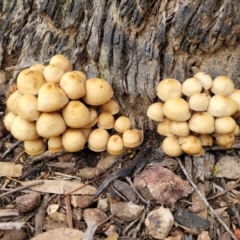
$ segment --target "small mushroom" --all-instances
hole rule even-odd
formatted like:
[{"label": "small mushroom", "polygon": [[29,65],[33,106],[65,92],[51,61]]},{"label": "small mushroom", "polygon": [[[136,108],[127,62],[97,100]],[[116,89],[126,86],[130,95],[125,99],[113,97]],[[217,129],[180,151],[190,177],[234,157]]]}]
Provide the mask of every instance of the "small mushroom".
[{"label": "small mushroom", "polygon": [[56,54],[58,55],[54,55],[50,60],[49,64],[52,64],[57,66],[64,70],[64,72],[70,71],[72,67],[70,61],[64,56],[60,54]]},{"label": "small mushroom", "polygon": [[91,78],[93,79],[88,79],[85,83],[86,93],[83,99],[87,104],[92,105],[101,105],[109,101],[113,96],[113,91],[111,85],[105,80],[98,78]]},{"label": "small mushroom", "polygon": [[216,141],[218,145],[224,148],[228,149],[232,146],[235,141],[235,136],[232,134],[224,134],[216,136]]},{"label": "small mushroom", "polygon": [[181,98],[171,98],[164,103],[163,108],[163,112],[165,116],[171,120],[176,121],[185,121],[189,119],[191,115],[188,103],[183,99]]},{"label": "small mushroom", "polygon": [[118,104],[114,99],[110,99],[109,101],[99,106],[99,110],[101,113],[104,112],[108,112],[112,114],[113,115],[117,114],[120,110],[120,108]]},{"label": "small mushroom", "polygon": [[87,143],[88,141],[89,136],[93,129],[90,127],[88,128],[84,127],[86,128],[82,128],[80,129],[84,135],[86,140]]},{"label": "small mushroom", "polygon": [[26,69],[20,72],[17,78],[17,86],[19,91],[23,94],[28,94],[37,95],[41,86],[45,84],[45,81],[43,76],[39,71]]},{"label": "small mushroom", "polygon": [[209,134],[199,134],[199,136],[198,136],[201,142],[202,146],[208,146],[212,147],[213,143],[213,137]]},{"label": "small mushroom", "polygon": [[236,102],[229,97],[221,94],[215,94],[209,101],[209,103],[207,111],[210,114],[215,117],[219,117],[230,116],[237,112],[238,106]]},{"label": "small mushroom", "polygon": [[179,137],[178,141],[181,148],[184,152],[190,155],[197,155],[204,152],[202,150],[202,145],[200,139],[196,136],[190,135],[186,137]]},{"label": "small mushroom", "polygon": [[38,119],[40,115],[40,113],[37,109],[37,104],[38,98],[31,94],[24,94],[24,95],[20,97],[17,103],[16,110],[18,115],[22,118],[29,121],[34,121]]},{"label": "small mushroom", "polygon": [[93,108],[88,108],[90,116],[89,120],[90,118],[89,123],[83,128],[90,128],[94,126],[98,121],[98,115],[97,111]]},{"label": "small mushroom", "polygon": [[81,71],[75,70],[76,71],[71,71],[78,74],[81,79],[85,82],[86,82],[87,78],[86,74]]},{"label": "small mushroom", "polygon": [[50,64],[46,66],[43,73],[44,77],[47,83],[48,82],[52,82],[58,84],[60,82],[61,78],[65,72],[64,71],[64,70],[56,65],[52,64]]},{"label": "small mushroom", "polygon": [[183,152],[178,142],[178,140],[176,136],[168,136],[170,137],[166,137],[163,141],[162,144],[162,148],[165,154],[166,154],[171,157],[175,157],[180,156]]},{"label": "small mushroom", "polygon": [[205,93],[196,93],[194,94],[190,97],[190,98],[188,102],[189,104],[190,109],[194,110],[195,111],[207,111],[208,106],[210,98],[211,98],[210,95],[209,95]]},{"label": "small mushroom", "polygon": [[159,123],[157,127],[157,131],[160,135],[167,136],[172,136],[174,135],[170,128],[171,121],[168,119],[166,119],[166,120]]},{"label": "small mushroom", "polygon": [[90,121],[90,114],[88,108],[81,102],[76,100],[72,100],[63,108],[62,115],[67,126],[74,128],[82,128],[88,125]]},{"label": "small mushroom", "polygon": [[212,77],[208,74],[204,72],[199,72],[195,74],[194,77],[194,78],[198,79],[201,83],[203,87],[205,90],[209,90],[212,86]]},{"label": "small mushroom", "polygon": [[35,64],[33,64],[30,68],[29,66],[29,70],[39,71],[43,76],[44,67],[45,69],[46,66],[42,64],[37,64],[39,63]]},{"label": "small mushroom", "polygon": [[157,96],[163,101],[165,101],[172,98],[180,98],[182,95],[182,87],[181,83],[177,80],[176,79],[172,79],[168,78],[169,79],[165,79],[160,82],[157,87]]},{"label": "small mushroom", "polygon": [[5,116],[3,121],[5,126],[8,131],[11,131],[11,126],[14,120],[17,115],[16,114],[12,112],[8,112]]},{"label": "small mushroom", "polygon": [[109,137],[110,137],[108,132],[105,129],[101,128],[102,129],[97,128],[99,129],[94,129],[90,134],[88,140],[88,148],[93,151],[96,152],[100,152],[106,150],[107,146],[107,144]]},{"label": "small mushroom", "polygon": [[62,136],[60,135],[55,137],[50,137],[48,140],[47,144],[48,146],[48,150],[51,152],[60,152],[64,150],[62,142]]},{"label": "small mushroom", "polygon": [[235,91],[231,94],[228,96],[237,103],[238,107],[238,111],[240,111],[240,90],[237,90]]},{"label": "small mushroom", "polygon": [[190,130],[191,130],[197,133],[204,134],[211,134],[214,130],[214,119],[209,113],[205,112],[197,112],[199,113],[194,113],[191,117],[189,121],[189,126]]},{"label": "small mushroom", "polygon": [[141,137],[138,132],[134,129],[131,129],[124,131],[122,138],[123,140],[123,145],[126,147],[130,148],[134,148],[140,145],[141,144],[143,139]]},{"label": "small mushroom", "polygon": [[231,117],[218,117],[220,118],[215,118],[214,127],[214,129],[215,133],[222,134],[228,134],[233,133],[235,129],[237,124],[236,124],[235,120]]},{"label": "small mushroom", "polygon": [[36,123],[36,129],[38,134],[43,137],[49,139],[49,138],[58,136],[62,134],[66,129],[66,125],[61,115],[55,112],[51,112],[53,113],[41,113],[41,114]]},{"label": "small mushroom", "polygon": [[42,138],[38,138],[34,140],[32,140],[24,141],[24,146],[25,152],[29,155],[36,155],[40,154],[45,151],[46,145]]},{"label": "small mushroom", "polygon": [[120,116],[120,117],[116,119],[115,123],[114,128],[117,132],[122,133],[127,130],[131,128],[131,122],[129,118],[125,116]]},{"label": "small mushroom", "polygon": [[28,121],[24,119],[19,116],[16,116],[13,121],[11,127],[11,132],[14,137],[19,140],[22,141],[34,140],[38,138],[39,136],[36,130],[36,123],[33,121]]},{"label": "small mushroom", "polygon": [[99,113],[98,120],[97,124],[98,128],[111,129],[114,127],[115,121],[115,120],[112,114],[108,112],[104,112],[100,114]]},{"label": "small mushroom", "polygon": [[198,79],[194,78],[189,78],[185,80],[182,85],[182,93],[187,96],[190,97],[194,94],[199,93],[200,93],[202,89],[202,85],[200,81]]},{"label": "small mushroom", "polygon": [[84,96],[86,91],[85,90],[85,82],[79,75],[79,74],[73,71],[69,72],[67,72],[61,77],[60,84],[61,90],[62,88],[68,97],[69,98],[75,100],[73,99],[78,99]]},{"label": "small mushroom", "polygon": [[57,84],[49,82],[50,83],[46,83],[39,89],[38,98],[38,110],[44,112],[51,112],[59,110],[67,104],[69,100],[64,91],[60,88],[59,88]]},{"label": "small mushroom", "polygon": [[211,90],[214,94],[218,94],[229,95],[233,93],[234,91],[234,85],[231,79],[227,76],[218,76],[213,80],[213,84],[212,85]]},{"label": "small mushroom", "polygon": [[21,96],[23,96],[23,94],[19,91],[17,90],[11,94],[8,98],[6,104],[7,105],[7,109],[11,112],[12,112],[17,115],[17,108],[16,110],[17,103]]},{"label": "small mushroom", "polygon": [[62,143],[65,150],[69,152],[75,152],[79,151],[83,149],[86,142],[86,139],[84,135],[80,129],[76,129],[70,128],[63,133],[62,138]]},{"label": "small mushroom", "polygon": [[110,154],[114,155],[118,155],[122,153],[124,149],[123,142],[122,138],[118,135],[115,134],[111,136],[108,140],[107,146],[107,150]]},{"label": "small mushroom", "polygon": [[155,121],[164,121],[166,117],[164,116],[163,111],[163,103],[159,102],[157,102],[152,104],[148,107],[147,112],[147,116],[151,119]]},{"label": "small mushroom", "polygon": [[238,124],[236,124],[236,128],[235,128],[233,133],[231,133],[235,136],[239,136],[240,132],[240,128]]},{"label": "small mushroom", "polygon": [[190,131],[189,126],[187,122],[180,122],[174,121],[170,121],[170,132],[175,135],[179,137],[181,136],[184,137],[188,136],[190,133]]}]

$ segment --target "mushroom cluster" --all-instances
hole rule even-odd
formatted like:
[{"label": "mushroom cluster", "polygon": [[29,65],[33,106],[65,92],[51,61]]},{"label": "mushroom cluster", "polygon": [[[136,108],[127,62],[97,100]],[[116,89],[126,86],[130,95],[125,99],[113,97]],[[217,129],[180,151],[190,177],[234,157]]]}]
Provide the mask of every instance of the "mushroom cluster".
[{"label": "mushroom cluster", "polygon": [[170,156],[175,157],[179,156],[184,153],[194,156],[199,156],[204,155],[205,151],[204,146],[211,146],[215,143],[226,149],[230,148],[235,141],[235,137],[239,135],[239,125],[235,122],[240,112],[240,90],[236,89],[231,79],[227,76],[219,76],[214,79],[208,74],[203,72],[198,72],[191,78],[186,79],[182,84],[177,79],[165,79],[160,82],[157,87],[157,95],[161,101],[152,104],[148,107],[147,116],[151,119],[158,122],[157,132],[166,137],[162,143],[162,148],[165,153]]},{"label": "mushroom cluster", "polygon": [[127,116],[114,117],[120,110],[118,103],[113,98],[113,90],[110,84],[105,80],[98,78],[87,79],[85,74],[81,71],[73,70],[70,61],[64,56],[59,54],[52,57],[48,65],[36,64],[20,72],[17,77],[15,90],[7,99],[6,103],[8,111],[4,119],[4,123],[7,130],[17,139],[24,142],[25,152],[30,155],[36,155],[42,153],[47,147],[50,152],[58,152],[64,150],[71,152],[75,152],[83,149],[86,143],[91,151],[100,152],[106,150],[110,153],[117,155],[122,153],[125,147],[130,148],[136,147],[142,143],[143,139],[143,131],[136,129],[132,129],[131,122]]}]

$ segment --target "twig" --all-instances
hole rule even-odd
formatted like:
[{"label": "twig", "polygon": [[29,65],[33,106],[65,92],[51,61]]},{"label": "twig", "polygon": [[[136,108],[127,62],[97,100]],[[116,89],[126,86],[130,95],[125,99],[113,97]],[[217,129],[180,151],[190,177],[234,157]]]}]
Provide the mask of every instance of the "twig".
[{"label": "twig", "polygon": [[7,156],[11,151],[21,143],[21,141],[18,141],[16,142],[8,149],[2,154],[1,158],[3,158]]},{"label": "twig", "polygon": [[202,200],[209,209],[211,212],[217,219],[222,225],[224,228],[230,235],[234,240],[237,240],[233,233],[225,223],[219,216],[215,210],[212,207],[207,200],[201,193],[198,189],[197,187],[188,174],[182,162],[181,163],[181,159],[177,158],[177,160],[183,172],[194,189],[198,194]]},{"label": "twig", "polygon": [[0,230],[9,230],[20,229],[24,226],[25,222],[1,222],[0,225]]},{"label": "twig", "polygon": [[39,182],[32,183],[24,186],[22,186],[18,188],[12,190],[8,192],[4,193],[0,195],[0,198],[7,195],[12,194],[12,193],[20,191],[24,189],[29,188],[34,186],[43,184],[44,182],[43,181],[39,181]]},{"label": "twig", "polygon": [[88,225],[83,238],[82,240],[92,240],[96,230],[97,230],[97,225],[95,221],[91,221]]},{"label": "twig", "polygon": [[140,215],[138,218],[133,221],[129,223],[129,225],[125,227],[122,233],[123,236],[125,236],[128,231],[134,224],[140,220],[142,216]]},{"label": "twig", "polygon": [[24,150],[19,154],[18,154],[14,161],[15,164],[16,162],[25,152],[25,150]]},{"label": "twig", "polygon": [[[81,180],[81,178],[79,178],[79,177],[66,174],[65,174],[58,172],[54,172],[54,174],[59,175],[65,177],[74,178],[72,179],[77,179]],[[48,164],[47,163],[47,165],[48,165]]]},{"label": "twig", "polygon": [[144,202],[146,205],[148,203],[138,192],[133,185],[132,181],[131,181],[130,177],[125,177],[126,179],[129,183],[137,195],[138,195],[142,202]]},{"label": "twig", "polygon": [[67,215],[67,219],[69,228],[73,228],[72,215],[72,211],[70,203],[69,195],[68,194],[65,198],[66,209]]}]

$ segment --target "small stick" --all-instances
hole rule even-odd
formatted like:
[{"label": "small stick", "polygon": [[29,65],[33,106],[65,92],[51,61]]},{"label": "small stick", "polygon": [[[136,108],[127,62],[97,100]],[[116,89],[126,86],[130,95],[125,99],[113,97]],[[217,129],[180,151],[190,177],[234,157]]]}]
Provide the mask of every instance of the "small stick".
[{"label": "small stick", "polygon": [[137,195],[138,195],[142,202],[144,202],[146,205],[148,203],[138,192],[133,185],[132,181],[131,181],[130,177],[125,177],[125,178],[129,183]]},{"label": "small stick", "polygon": [[15,192],[21,191],[21,190],[29,188],[34,186],[43,184],[44,183],[43,181],[39,181],[39,182],[32,183],[24,186],[22,186],[18,188],[12,190],[8,192],[4,193],[0,195],[0,198],[7,195],[11,194]]},{"label": "small stick", "polygon": [[0,225],[0,230],[9,230],[20,229],[24,226],[25,222],[1,222]]},{"label": "small stick", "polygon": [[129,229],[137,222],[141,219],[141,216],[138,217],[138,218],[133,221],[129,223],[129,225],[125,227],[122,233],[123,236],[125,236]]},{"label": "small stick", "polygon": [[17,142],[13,144],[10,148],[5,151],[1,157],[2,158],[6,157],[13,149],[19,145],[22,141],[17,141]]},{"label": "small stick", "polygon": [[183,164],[179,158],[176,158],[184,174],[187,178],[188,180],[191,184],[194,189],[198,194],[202,200],[209,209],[211,212],[217,219],[222,225],[224,228],[230,235],[234,240],[238,240],[234,235],[233,233],[225,223],[219,216],[215,210],[212,207],[207,200],[201,193],[198,189],[194,182],[192,180],[189,176]]},{"label": "small stick", "polygon": [[18,155],[17,156],[14,161],[15,164],[16,162],[25,152],[25,150],[24,150]]},{"label": "small stick", "polygon": [[66,174],[65,174],[58,172],[53,172],[57,175],[61,175],[59,176],[67,177],[75,179],[77,179],[81,180],[81,178],[74,176]]},{"label": "small stick", "polygon": [[68,194],[65,198],[66,209],[67,215],[67,219],[69,228],[73,228],[72,215],[72,211],[70,203],[69,195]]}]

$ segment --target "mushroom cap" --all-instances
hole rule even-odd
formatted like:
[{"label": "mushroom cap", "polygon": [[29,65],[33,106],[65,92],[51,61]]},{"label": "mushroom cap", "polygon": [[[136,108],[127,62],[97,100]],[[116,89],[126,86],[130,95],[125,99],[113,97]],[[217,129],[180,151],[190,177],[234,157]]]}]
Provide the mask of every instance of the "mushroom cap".
[{"label": "mushroom cap", "polygon": [[43,73],[44,77],[46,82],[52,82],[58,84],[60,82],[61,78],[65,72],[64,71],[63,69],[58,66],[53,64],[50,64],[46,66]]},{"label": "mushroom cap", "polygon": [[191,117],[189,121],[189,126],[190,130],[191,130],[197,133],[204,134],[209,134],[213,132],[214,130],[214,118],[209,113],[205,112],[197,112],[199,113],[194,113]]},{"label": "mushroom cap", "polygon": [[199,72],[195,74],[194,77],[194,78],[198,79],[201,83],[204,89],[208,90],[209,89],[212,87],[212,81],[213,83],[212,77],[208,74],[204,72]]},{"label": "mushroom cap", "polygon": [[157,131],[160,135],[167,136],[172,136],[174,135],[170,128],[171,121],[168,119],[166,119],[166,120],[159,123],[157,127]]},{"label": "mushroom cap", "polygon": [[200,139],[196,136],[190,135],[186,137],[179,137],[179,139],[178,141],[180,145],[182,150],[186,153],[190,155],[198,155],[201,151],[202,153],[202,145]]},{"label": "mushroom cap", "polygon": [[43,139],[39,137],[40,138],[38,138],[34,140],[32,140],[24,141],[24,146],[25,152],[29,155],[37,155],[42,153],[42,151],[43,153],[46,147],[46,143],[43,140]]},{"label": "mushroom cap", "polygon": [[115,121],[115,120],[112,114],[108,112],[104,112],[100,114],[99,113],[98,120],[97,124],[98,128],[111,129],[114,127]]},{"label": "mushroom cap", "polygon": [[71,71],[78,74],[81,79],[85,82],[86,82],[87,78],[86,74],[81,71],[75,70],[73,71]]},{"label": "mushroom cap", "polygon": [[129,118],[125,116],[120,116],[120,117],[116,119],[115,123],[114,128],[117,132],[122,133],[127,130],[131,128],[131,123],[130,118]]},{"label": "mushroom cap", "polygon": [[166,154],[171,157],[177,157],[184,153],[183,152],[178,142],[178,140],[176,136],[168,136],[170,137],[166,137],[163,141],[162,144],[162,148],[165,154]]},{"label": "mushroom cap", "polygon": [[14,120],[17,115],[16,114],[12,112],[8,112],[5,116],[3,121],[4,125],[8,131],[11,131],[11,126]]},{"label": "mushroom cap", "polygon": [[70,61],[64,56],[60,54],[56,54],[58,55],[54,55],[50,60],[49,64],[53,64],[64,70],[64,72],[70,71],[72,67]]},{"label": "mushroom cap", "polygon": [[86,93],[83,99],[87,104],[92,105],[101,105],[109,101],[113,96],[113,90],[110,84],[105,80],[98,78],[91,78],[86,81],[85,84]]},{"label": "mushroom cap", "polygon": [[89,136],[93,129],[90,127],[88,128],[84,127],[86,128],[82,128],[80,129],[84,135],[86,140],[87,143],[88,141]]},{"label": "mushroom cap", "polygon": [[74,71],[70,71],[72,72],[67,72],[61,77],[60,84],[61,89],[63,89],[67,96],[71,99],[78,99],[84,96],[86,91],[85,90],[85,81],[81,76],[80,78],[79,74]]},{"label": "mushroom cap", "polygon": [[143,139],[141,137],[138,132],[134,129],[130,129],[125,131],[124,132],[122,137],[123,141],[123,145],[126,147],[130,148],[134,148],[140,145]]},{"label": "mushroom cap", "polygon": [[76,129],[70,128],[63,133],[62,138],[62,143],[65,150],[69,152],[76,152],[83,149],[86,142],[86,139],[84,135],[80,129]]},{"label": "mushroom cap", "polygon": [[216,136],[216,141],[218,145],[224,148],[228,149],[232,146],[235,141],[235,136],[232,134],[224,134]]},{"label": "mushroom cap", "polygon": [[198,79],[194,78],[189,78],[185,80],[182,85],[182,93],[187,96],[190,97],[194,94],[196,93],[200,93],[202,89],[202,85],[201,83]]},{"label": "mushroom cap", "polygon": [[110,154],[114,155],[118,155],[122,153],[124,149],[123,142],[122,138],[118,135],[115,134],[111,136],[108,140],[107,146],[107,150]]},{"label": "mushroom cap", "polygon": [[147,112],[147,114],[148,118],[149,118],[155,121],[164,121],[165,119],[165,117],[163,113],[163,103],[159,102],[157,102],[152,104],[148,107]]},{"label": "mushroom cap", "polygon": [[238,111],[240,111],[240,90],[237,90],[235,91],[231,94],[228,96],[237,103],[238,107]]},{"label": "mushroom cap", "polygon": [[235,129],[237,124],[236,124],[235,120],[231,117],[218,117],[220,118],[215,118],[214,127],[214,129],[215,133],[222,134],[226,134],[233,133]]},{"label": "mushroom cap", "polygon": [[17,113],[20,117],[25,119],[26,120],[30,121],[34,121],[38,119],[40,115],[40,113],[37,109],[37,101],[38,101],[37,97],[34,96],[30,94],[23,94],[19,99],[17,103],[16,109]]},{"label": "mushroom cap", "polygon": [[227,76],[218,76],[213,80],[213,84],[212,85],[211,90],[214,94],[218,94],[229,95],[233,93],[234,91],[234,84],[231,79]]},{"label": "mushroom cap", "polygon": [[199,136],[198,136],[201,142],[202,146],[208,146],[212,147],[213,143],[213,137],[209,134],[199,134]]},{"label": "mushroom cap", "polygon": [[100,152],[106,150],[107,146],[107,144],[109,137],[110,137],[108,131],[102,128],[101,129],[97,128],[99,129],[94,129],[90,134],[88,140],[88,148],[93,151],[96,152]]},{"label": "mushroom cap", "polygon": [[210,98],[208,107],[207,112],[213,116],[215,117],[219,117],[230,116],[237,112],[238,106],[236,102],[229,97],[221,94],[217,94]]},{"label": "mushroom cap", "polygon": [[171,120],[176,121],[185,121],[189,119],[191,115],[188,103],[183,99],[181,98],[171,98],[164,103],[163,108],[163,112],[165,116]]},{"label": "mushroom cap", "polygon": [[112,114],[113,115],[117,114],[120,110],[120,108],[118,104],[114,99],[110,99],[109,101],[99,106],[99,110],[101,113],[104,112],[108,112]]},{"label": "mushroom cap", "polygon": [[43,76],[39,71],[26,69],[24,70],[22,70],[17,77],[17,86],[19,91],[23,94],[28,94],[37,95],[41,86],[45,84],[45,81]]},{"label": "mushroom cap", "polygon": [[185,137],[189,135],[190,133],[190,131],[189,126],[187,122],[180,122],[174,121],[170,121],[170,131],[172,134],[177,136],[180,137],[180,136]]},{"label": "mushroom cap", "polygon": [[190,109],[194,110],[195,111],[207,111],[208,106],[210,98],[211,98],[210,95],[209,95],[205,93],[196,93],[194,94],[190,97],[190,98],[188,102],[189,104]]},{"label": "mushroom cap", "polygon": [[13,121],[11,127],[11,132],[14,137],[19,140],[22,141],[34,140],[38,138],[39,136],[36,130],[36,123],[33,121],[28,121],[24,119],[19,116],[16,116]]},{"label": "mushroom cap", "polygon": [[18,90],[17,90],[11,94],[8,98],[6,104],[7,105],[7,109],[11,112],[15,113],[17,116],[17,108],[16,110],[17,103],[21,96],[23,96],[23,94]]},{"label": "mushroom cap", "polygon": [[90,121],[90,114],[88,108],[81,102],[76,100],[72,100],[63,108],[62,115],[67,126],[74,128],[80,128],[84,127],[88,125]]},{"label": "mushroom cap", "polygon": [[90,128],[94,126],[98,121],[98,112],[93,108],[88,108],[90,116],[89,120],[90,119],[88,124],[85,126],[83,127],[86,128]]},{"label": "mushroom cap", "polygon": [[45,83],[40,89],[38,95],[38,110],[44,112],[52,112],[60,109],[65,106],[68,102],[69,100],[65,93],[57,84],[49,82],[50,83]]},{"label": "mushroom cap", "polygon": [[239,136],[240,132],[240,128],[238,124],[236,124],[236,128],[235,128],[233,133],[231,133],[235,136]]},{"label": "mushroom cap", "polygon": [[182,86],[180,82],[178,80],[174,79],[172,79],[168,78],[163,80],[158,84],[157,89],[157,96],[163,101],[165,101],[172,98],[176,98],[179,97],[179,99],[182,95]]},{"label": "mushroom cap", "polygon": [[60,152],[64,150],[62,142],[62,136],[60,135],[58,136],[49,138],[47,143],[48,147],[48,150],[51,152]]},{"label": "mushroom cap", "polygon": [[53,112],[49,113],[41,113],[41,114],[36,123],[36,129],[38,134],[43,137],[49,139],[49,138],[58,136],[62,134],[66,129],[66,125],[62,117],[59,113]]},{"label": "mushroom cap", "polygon": [[44,67],[45,69],[46,66],[42,64],[37,64],[39,63],[35,64],[33,64],[30,68],[29,66],[29,70],[39,71],[43,76]]}]

